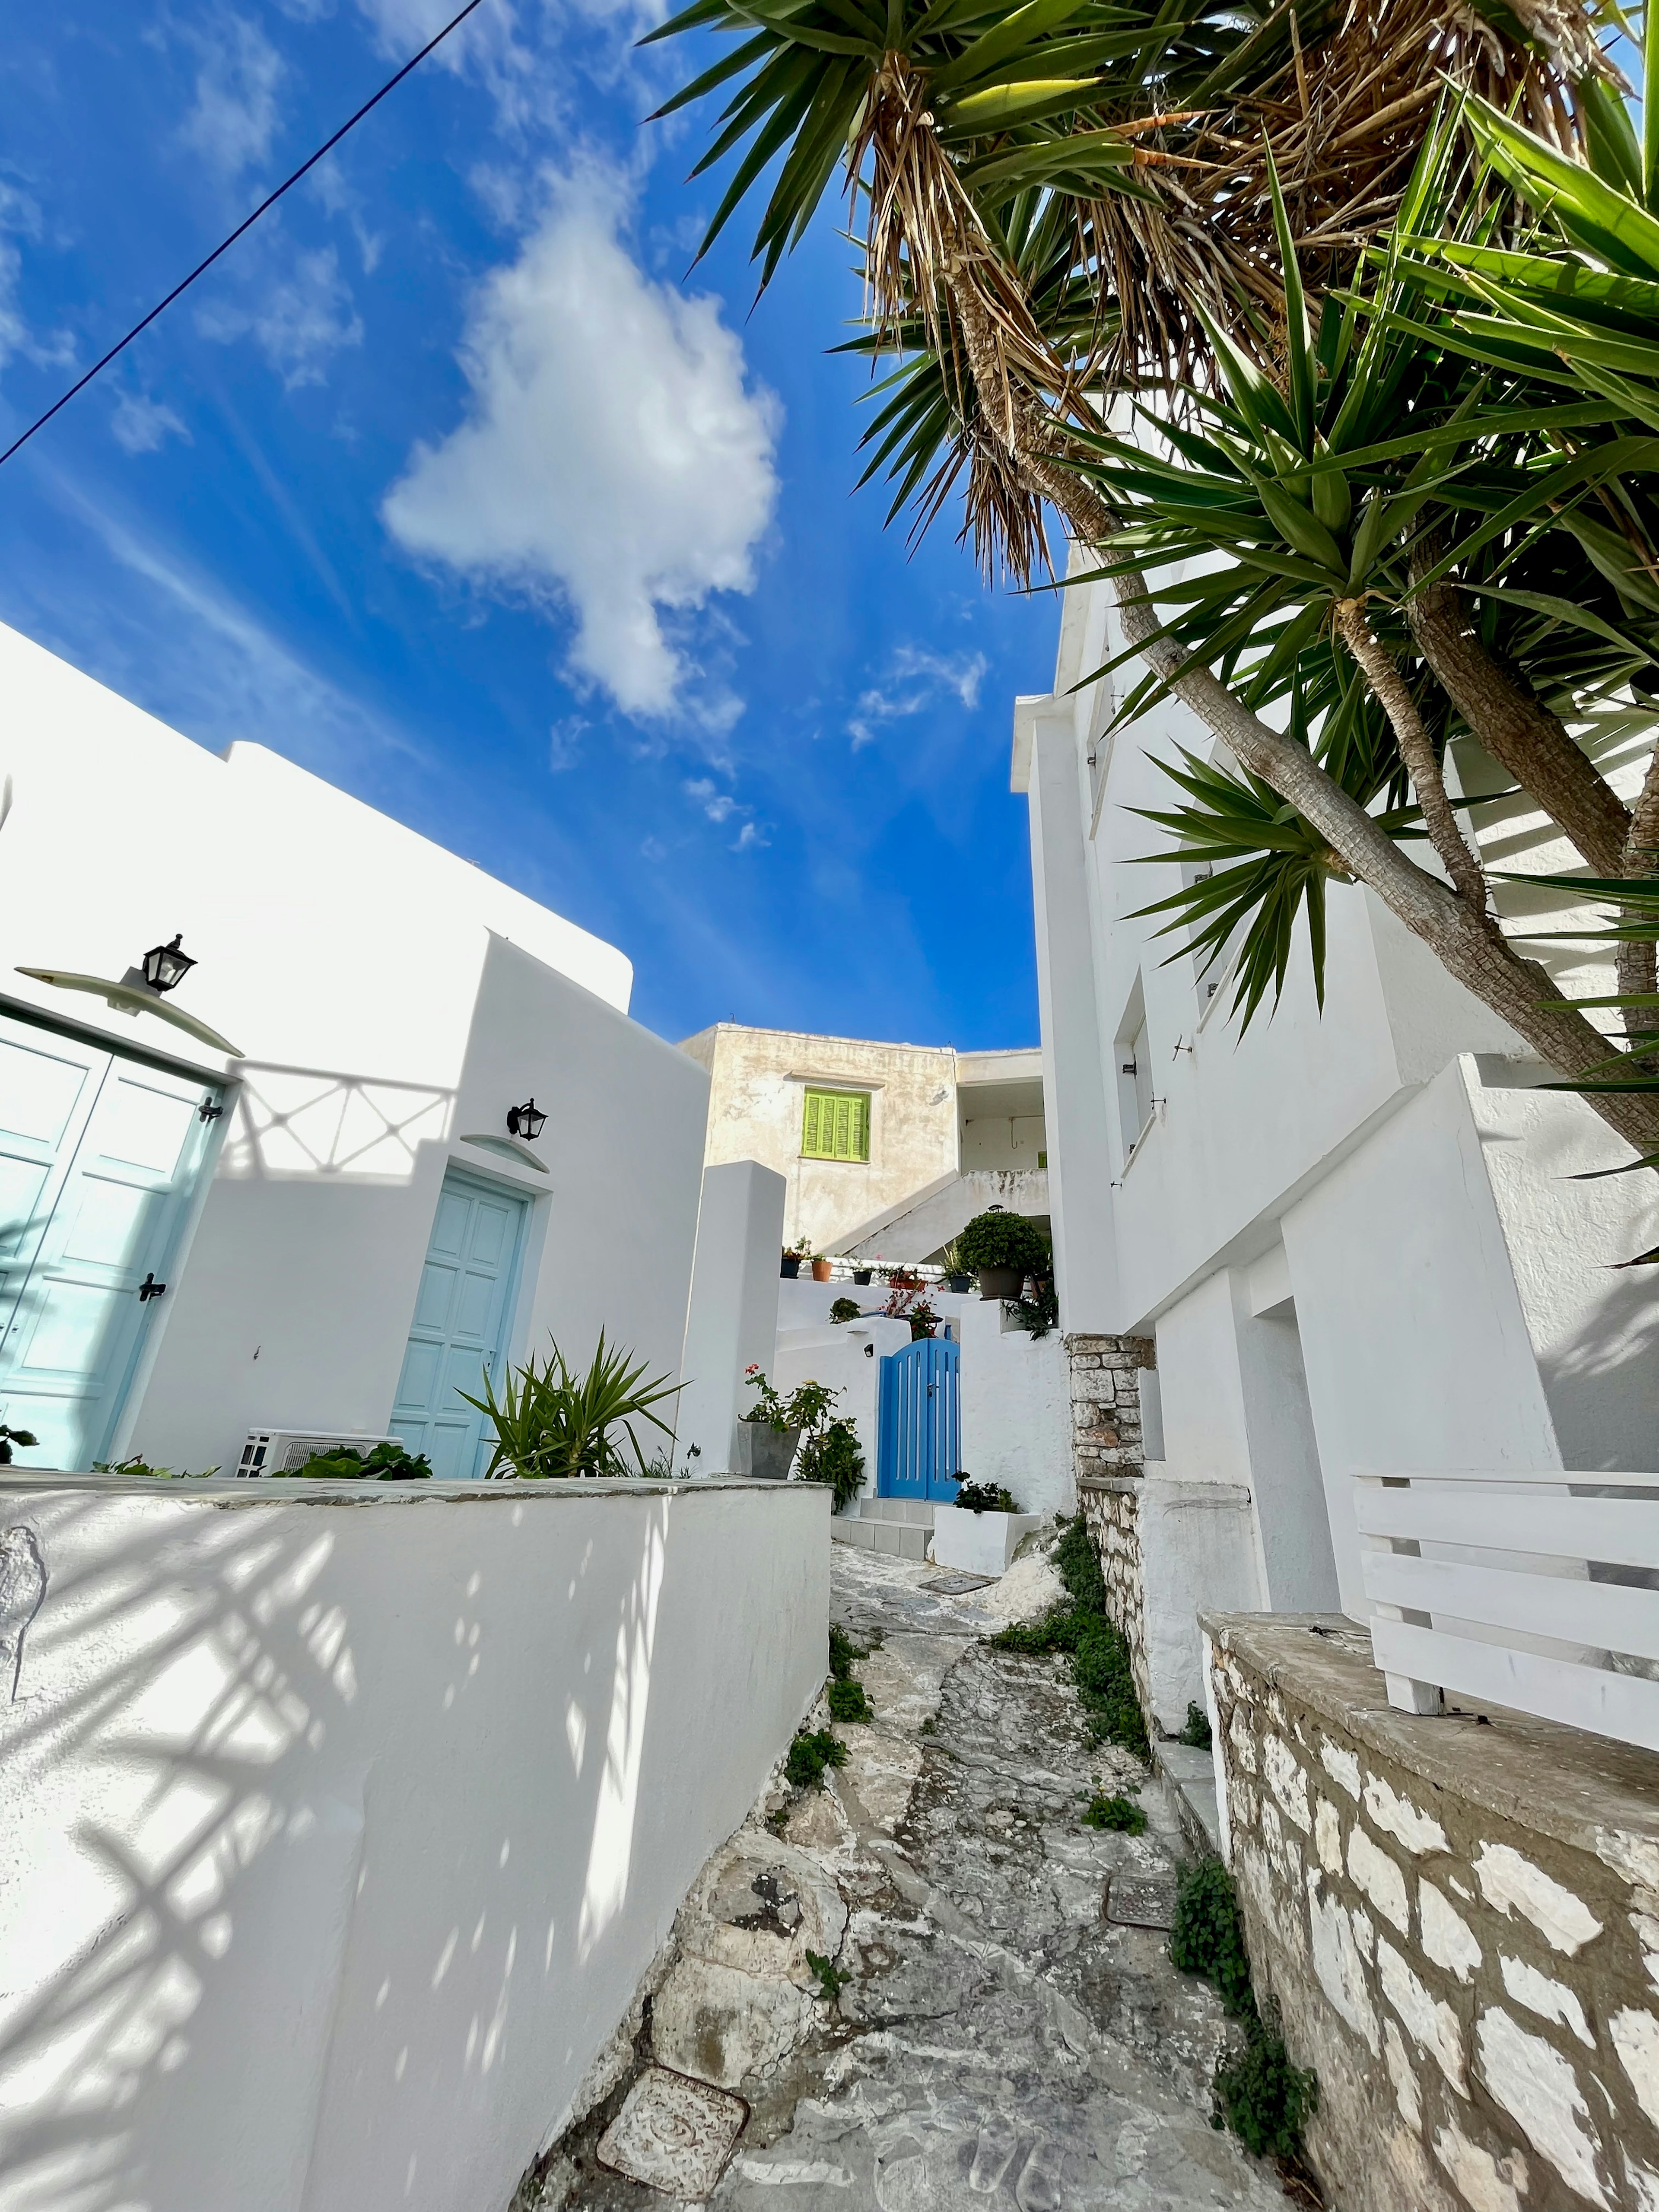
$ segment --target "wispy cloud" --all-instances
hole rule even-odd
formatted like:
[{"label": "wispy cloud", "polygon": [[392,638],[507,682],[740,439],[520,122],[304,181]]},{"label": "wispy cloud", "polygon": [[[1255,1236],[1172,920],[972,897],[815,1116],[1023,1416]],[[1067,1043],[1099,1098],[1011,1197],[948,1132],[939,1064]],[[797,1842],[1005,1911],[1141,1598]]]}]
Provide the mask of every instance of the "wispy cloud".
[{"label": "wispy cloud", "polygon": [[702,683],[691,621],[716,594],[753,591],[755,550],[769,527],[778,490],[773,458],[781,412],[771,393],[750,383],[740,339],[722,324],[720,302],[647,279],[619,239],[626,187],[617,173],[592,169],[555,184],[547,212],[515,261],[483,286],[460,356],[473,393],[466,420],[437,447],[421,445],[382,509],[392,534],[410,551],[444,563],[479,583],[572,611],[577,628],[569,658],[574,675],[601,686],[635,719],[688,718],[716,732],[730,727],[741,707],[725,689]]},{"label": "wispy cloud", "polygon": [[904,644],[893,652],[886,679],[860,693],[854,714],[846,724],[855,751],[875,741],[884,726],[914,716],[938,701],[942,694],[953,694],[966,711],[976,706],[981,685],[988,664],[983,653],[948,655]]},{"label": "wispy cloud", "polygon": [[231,592],[163,547],[115,519],[106,499],[93,500],[67,479],[53,475],[57,493],[140,588],[134,595],[98,593],[96,620],[64,636],[63,610],[78,613],[88,595],[69,601],[57,594],[58,614],[44,641],[132,696],[166,695],[180,726],[201,741],[220,747],[238,738],[255,739],[337,781],[351,780],[369,763],[397,756],[425,764],[424,753],[395,722],[311,665]]},{"label": "wispy cloud", "polygon": [[753,808],[738,801],[733,794],[720,790],[711,778],[687,780],[684,787],[685,793],[708,821],[719,826],[735,823],[738,832],[731,849],[739,853],[766,848],[771,842],[753,819]]},{"label": "wispy cloud", "polygon": [[122,391],[116,400],[110,425],[115,439],[126,453],[134,455],[157,451],[170,435],[177,435],[188,443],[193,442],[185,424],[172,409],[140,394]]},{"label": "wispy cloud", "polygon": [[297,254],[286,272],[250,288],[256,304],[216,302],[198,311],[196,323],[204,337],[228,343],[251,333],[288,389],[325,382],[326,361],[340,348],[361,345],[364,332],[350,289],[340,274],[337,251],[331,247]]},{"label": "wispy cloud", "polygon": [[227,181],[234,181],[267,156],[277,123],[277,90],[287,72],[284,61],[256,22],[228,12],[205,25],[178,29],[198,56],[194,100],[179,131],[182,143],[198,153]]}]

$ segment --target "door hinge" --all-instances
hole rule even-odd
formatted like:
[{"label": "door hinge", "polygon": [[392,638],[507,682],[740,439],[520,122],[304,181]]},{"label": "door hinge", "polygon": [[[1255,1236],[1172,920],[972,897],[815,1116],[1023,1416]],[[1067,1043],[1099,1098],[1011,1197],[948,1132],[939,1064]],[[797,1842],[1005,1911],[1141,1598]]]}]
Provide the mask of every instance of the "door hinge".
[{"label": "door hinge", "polygon": [[155,1280],[153,1271],[148,1273],[143,1282],[138,1286],[137,1294],[141,1304],[165,1295],[168,1287],[166,1283],[159,1283]]}]

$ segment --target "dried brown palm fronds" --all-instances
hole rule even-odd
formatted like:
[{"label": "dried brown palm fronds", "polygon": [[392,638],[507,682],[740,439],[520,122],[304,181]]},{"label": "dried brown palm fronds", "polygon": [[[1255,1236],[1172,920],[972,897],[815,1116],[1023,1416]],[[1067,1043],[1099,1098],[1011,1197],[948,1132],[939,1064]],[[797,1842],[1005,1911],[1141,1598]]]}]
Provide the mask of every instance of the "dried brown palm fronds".
[{"label": "dried brown palm fronds", "polygon": [[1113,196],[1090,208],[1091,240],[1103,289],[1121,311],[1103,366],[1115,387],[1210,381],[1209,349],[1193,305],[1199,301],[1237,326],[1240,302],[1249,303],[1265,332],[1282,322],[1283,301],[1268,178],[1270,149],[1298,246],[1304,282],[1313,294],[1348,279],[1365,246],[1388,228],[1446,85],[1473,89],[1566,150],[1578,143],[1570,88],[1587,74],[1617,76],[1596,43],[1594,19],[1578,0],[1516,0],[1515,12],[1533,36],[1525,45],[1462,0],[1343,0],[1322,15],[1304,4],[1282,9],[1286,33],[1278,62],[1192,121],[1162,126],[1142,143],[1150,159],[1140,171],[1149,198]]}]

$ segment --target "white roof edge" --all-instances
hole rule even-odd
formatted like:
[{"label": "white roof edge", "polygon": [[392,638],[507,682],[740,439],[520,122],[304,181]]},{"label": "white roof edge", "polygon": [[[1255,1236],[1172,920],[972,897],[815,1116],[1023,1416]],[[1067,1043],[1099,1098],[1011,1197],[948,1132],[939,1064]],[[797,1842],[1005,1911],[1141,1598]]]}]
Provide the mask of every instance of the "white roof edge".
[{"label": "white roof edge", "polygon": [[1040,712],[1054,706],[1054,694],[1017,696],[1014,704],[1010,790],[1018,794],[1029,791],[1036,719]]}]

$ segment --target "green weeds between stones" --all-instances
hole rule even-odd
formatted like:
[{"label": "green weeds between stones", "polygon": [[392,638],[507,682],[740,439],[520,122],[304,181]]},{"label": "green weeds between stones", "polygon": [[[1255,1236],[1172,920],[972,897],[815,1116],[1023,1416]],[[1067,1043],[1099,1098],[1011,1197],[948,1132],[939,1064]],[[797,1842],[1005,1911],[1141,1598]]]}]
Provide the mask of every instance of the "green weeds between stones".
[{"label": "green weeds between stones", "polygon": [[820,1996],[828,2003],[835,2004],[842,1989],[849,1984],[854,1977],[849,1972],[839,1969],[831,1959],[809,1949],[805,1953],[806,1963],[818,1982]]},{"label": "green weeds between stones", "polygon": [[1075,1682],[1095,1740],[1113,1742],[1146,1759],[1150,1747],[1133,1682],[1127,1642],[1107,1616],[1104,1586],[1097,1555],[1081,1515],[1069,1524],[1053,1556],[1068,1596],[1036,1623],[1012,1625],[989,1640],[994,1649],[1030,1654],[1064,1651],[1071,1656]]},{"label": "green weeds between stones", "polygon": [[809,1731],[802,1729],[793,1737],[785,1765],[785,1778],[797,1788],[822,1788],[826,1769],[846,1765],[848,1756],[848,1748],[830,1730]]},{"label": "green weeds between stones", "polygon": [[829,1630],[829,1667],[830,1676],[838,1680],[851,1680],[853,1662],[868,1656],[867,1651],[858,1647],[840,1626],[832,1624]]},{"label": "green weeds between stones", "polygon": [[1282,2038],[1263,2019],[1255,1997],[1242,1923],[1232,1881],[1219,1859],[1207,1859],[1188,1869],[1180,1881],[1169,1954],[1179,1970],[1200,1976],[1216,1987],[1229,2011],[1243,2023],[1247,2040],[1243,2052],[1218,2065],[1213,2086],[1212,2125],[1230,2128],[1253,2154],[1283,2160],[1299,2172],[1304,2126],[1319,2106],[1316,2074],[1292,2065]]},{"label": "green weeds between stones", "polygon": [[845,1723],[869,1723],[874,1718],[874,1711],[861,1684],[854,1680],[832,1680],[828,1686],[827,1702],[831,1720]]},{"label": "green weeds between stones", "polygon": [[1145,1832],[1148,1819],[1144,1810],[1131,1799],[1097,1790],[1080,1816],[1083,1824],[1096,1829],[1119,1832],[1137,1835]]}]

